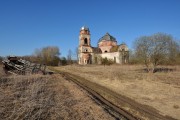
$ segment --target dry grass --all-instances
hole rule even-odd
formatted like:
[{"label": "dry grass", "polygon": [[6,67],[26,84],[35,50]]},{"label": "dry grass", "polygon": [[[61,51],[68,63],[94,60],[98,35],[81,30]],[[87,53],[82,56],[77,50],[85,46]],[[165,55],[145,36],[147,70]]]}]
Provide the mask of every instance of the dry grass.
[{"label": "dry grass", "polygon": [[1,95],[0,102],[0,119],[15,119],[13,120],[20,119],[49,119],[56,116],[56,114],[53,110],[55,105],[54,97],[55,93],[51,87],[52,83],[51,84],[47,77],[33,76],[10,76],[12,77],[0,78],[0,97]]},{"label": "dry grass", "polygon": [[55,90],[61,93],[56,96],[57,104],[57,106],[62,106],[56,110],[61,112],[58,113],[63,117],[60,117],[66,120],[104,120],[114,120],[114,118],[104,111],[102,107],[97,105],[89,96],[89,94],[81,88],[75,84],[71,82],[63,80],[64,78],[60,77],[62,76],[58,76],[56,77],[60,78],[60,82],[57,83],[57,86],[60,86],[55,89]]},{"label": "dry grass", "polygon": [[4,76],[0,76],[0,120],[14,120],[25,119],[34,120],[38,119],[49,120],[51,119],[56,120],[70,120],[74,119],[83,120],[89,120],[98,119],[111,120],[115,119],[108,114],[90,98],[89,98],[87,93],[81,89],[76,85],[65,80],[61,76],[57,75],[45,76],[39,75],[19,76],[8,76],[10,77]]},{"label": "dry grass", "polygon": [[0,77],[4,75],[5,75],[5,73],[3,69],[3,67],[4,66],[0,65]]},{"label": "dry grass", "polygon": [[101,66],[71,66],[57,67],[56,69],[63,71],[69,72],[80,76],[86,78],[86,79],[107,87],[108,88],[120,94],[124,95],[133,99],[140,103],[151,106],[158,110],[161,114],[168,115],[177,119],[180,119],[180,108],[179,110],[180,102],[180,66],[165,66],[168,68],[174,70],[171,72],[158,72],[153,74],[151,73],[147,73],[143,71],[144,67],[142,66],[124,66],[115,65],[111,66],[105,66],[107,67]]}]

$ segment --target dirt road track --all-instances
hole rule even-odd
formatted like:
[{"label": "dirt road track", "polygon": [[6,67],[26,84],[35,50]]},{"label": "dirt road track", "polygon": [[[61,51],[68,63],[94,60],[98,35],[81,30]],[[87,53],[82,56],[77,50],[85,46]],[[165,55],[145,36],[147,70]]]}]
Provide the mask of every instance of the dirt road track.
[{"label": "dirt road track", "polygon": [[85,80],[85,79],[75,75],[69,73],[61,72],[57,72],[63,76],[68,80],[70,80],[74,82],[80,86],[84,89],[88,91],[89,93],[93,95],[96,100],[101,102],[101,104],[107,108],[104,108],[108,111],[118,119],[121,119],[122,116],[124,116],[124,118],[132,120],[139,119],[159,120],[176,120],[168,116],[164,116],[158,113],[158,111],[153,108],[148,106],[142,105],[124,96],[118,94],[102,86],[96,84],[92,82]]}]

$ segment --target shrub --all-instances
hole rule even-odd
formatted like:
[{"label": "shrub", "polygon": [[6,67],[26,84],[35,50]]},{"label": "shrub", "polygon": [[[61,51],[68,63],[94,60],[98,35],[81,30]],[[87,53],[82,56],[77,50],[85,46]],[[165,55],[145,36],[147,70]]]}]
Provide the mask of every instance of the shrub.
[{"label": "shrub", "polygon": [[114,61],[110,59],[107,59],[106,57],[101,59],[101,64],[105,66],[106,65],[110,65],[114,63]]}]

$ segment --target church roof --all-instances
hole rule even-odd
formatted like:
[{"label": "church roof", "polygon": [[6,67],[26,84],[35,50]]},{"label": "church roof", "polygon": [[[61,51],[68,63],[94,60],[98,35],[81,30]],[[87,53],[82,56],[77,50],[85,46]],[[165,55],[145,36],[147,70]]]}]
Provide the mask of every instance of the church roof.
[{"label": "church roof", "polygon": [[119,45],[115,46],[113,46],[110,50],[110,52],[117,52],[119,47]]},{"label": "church roof", "polygon": [[89,28],[85,26],[84,26],[80,28],[82,29],[80,30],[85,30],[89,31]]},{"label": "church roof", "polygon": [[93,48],[93,52],[96,53],[102,53],[101,49],[97,47],[91,47]]},{"label": "church roof", "polygon": [[107,32],[104,36],[99,39],[98,43],[102,41],[103,40],[108,41],[112,41],[117,42],[116,39],[117,38],[115,38],[108,33]]},{"label": "church roof", "polygon": [[125,49],[123,50],[128,51],[128,48],[126,44],[124,43],[119,44],[121,45],[113,46],[110,50],[110,52],[117,52],[119,50]]}]

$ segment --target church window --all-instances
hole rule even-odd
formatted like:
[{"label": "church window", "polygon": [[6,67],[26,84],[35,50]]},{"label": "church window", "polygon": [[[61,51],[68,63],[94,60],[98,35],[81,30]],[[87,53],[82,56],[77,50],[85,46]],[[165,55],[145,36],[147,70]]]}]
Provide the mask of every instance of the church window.
[{"label": "church window", "polygon": [[88,41],[86,37],[84,40],[84,44],[87,45],[88,43]]},{"label": "church window", "polygon": [[88,50],[89,49],[85,48],[84,47],[83,52],[88,52]]},{"label": "church window", "polygon": [[114,63],[116,63],[116,57],[114,57]]}]

